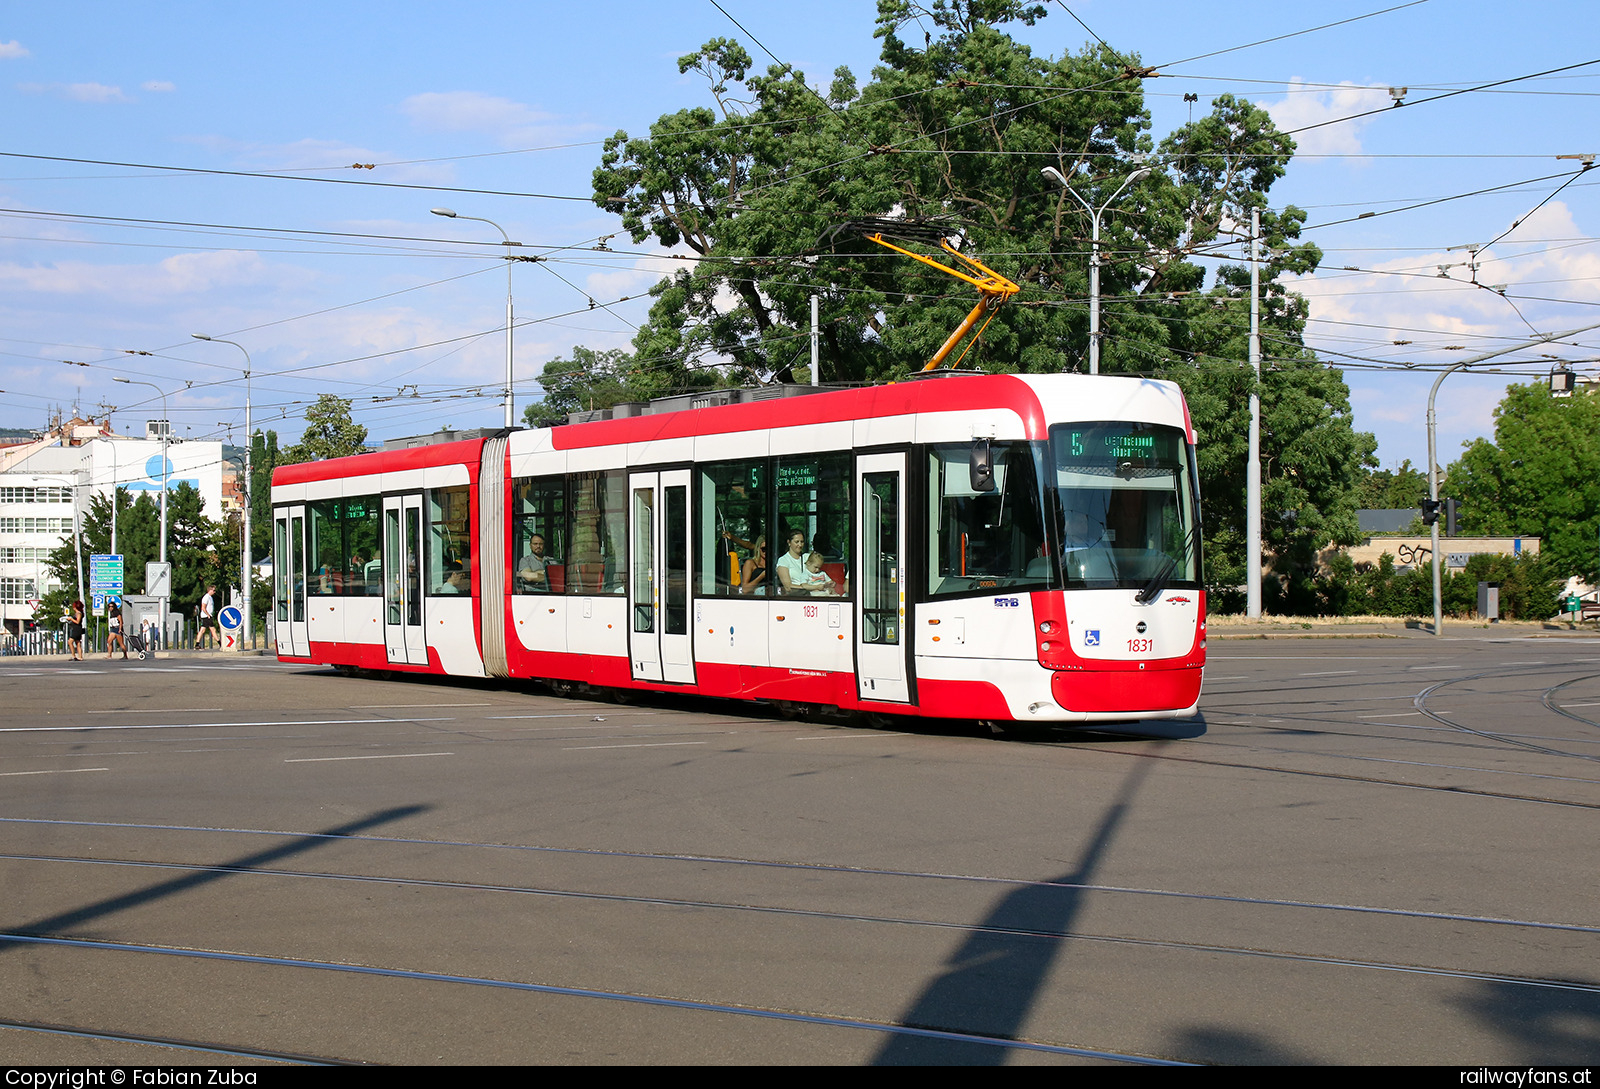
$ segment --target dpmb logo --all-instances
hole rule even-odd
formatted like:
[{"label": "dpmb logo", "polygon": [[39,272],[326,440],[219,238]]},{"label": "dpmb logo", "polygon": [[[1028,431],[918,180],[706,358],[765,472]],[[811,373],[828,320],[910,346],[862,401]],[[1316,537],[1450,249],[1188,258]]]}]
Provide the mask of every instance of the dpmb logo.
[{"label": "dpmb logo", "polygon": [[1100,644],[1100,633],[1098,629],[1086,629],[1084,635],[1084,645],[1087,647],[1098,647]]}]

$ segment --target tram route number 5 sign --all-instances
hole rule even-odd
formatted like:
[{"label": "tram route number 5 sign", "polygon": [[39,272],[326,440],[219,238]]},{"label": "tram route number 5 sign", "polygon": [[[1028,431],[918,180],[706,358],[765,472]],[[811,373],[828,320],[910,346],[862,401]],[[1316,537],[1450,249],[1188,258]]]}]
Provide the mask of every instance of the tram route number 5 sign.
[{"label": "tram route number 5 sign", "polygon": [[234,606],[226,606],[219,611],[218,619],[223,631],[223,650],[237,650],[240,644],[239,630],[242,625],[243,619],[242,610]]}]

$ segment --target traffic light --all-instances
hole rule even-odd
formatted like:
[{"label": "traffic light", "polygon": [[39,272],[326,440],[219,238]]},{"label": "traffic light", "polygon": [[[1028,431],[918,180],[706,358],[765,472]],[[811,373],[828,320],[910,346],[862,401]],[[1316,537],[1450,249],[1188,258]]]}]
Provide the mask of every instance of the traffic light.
[{"label": "traffic light", "polygon": [[1458,501],[1453,498],[1445,498],[1444,503],[1444,513],[1447,536],[1454,537],[1457,532],[1459,509]]},{"label": "traffic light", "polygon": [[1422,520],[1425,525],[1432,526],[1438,522],[1443,501],[1432,499],[1425,499],[1421,501]]}]

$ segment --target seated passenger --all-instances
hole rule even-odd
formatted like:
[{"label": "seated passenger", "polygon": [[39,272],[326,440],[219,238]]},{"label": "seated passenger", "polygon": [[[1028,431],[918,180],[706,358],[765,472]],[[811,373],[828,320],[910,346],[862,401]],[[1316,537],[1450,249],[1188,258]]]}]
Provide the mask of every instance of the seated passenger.
[{"label": "seated passenger", "polygon": [[811,580],[805,565],[805,534],[797,529],[791,531],[786,538],[787,550],[777,561],[777,573],[782,592],[786,594],[807,592],[800,587]]},{"label": "seated passenger", "polygon": [[545,555],[546,542],[542,535],[534,532],[528,542],[529,551],[518,564],[516,584],[517,592],[542,592],[550,589],[547,567],[555,560]]},{"label": "seated passenger", "polygon": [[451,560],[445,564],[445,580],[436,593],[448,595],[470,594],[470,576],[463,566],[457,561]]},{"label": "seated passenger", "polygon": [[743,562],[739,592],[746,594],[757,593],[765,593],[765,582],[768,573],[767,562],[767,545],[765,536],[758,536],[754,544],[752,557]]},{"label": "seated passenger", "polygon": [[820,550],[813,550],[806,560],[805,566],[807,578],[801,587],[814,595],[838,593],[837,584],[824,570],[825,556]]}]

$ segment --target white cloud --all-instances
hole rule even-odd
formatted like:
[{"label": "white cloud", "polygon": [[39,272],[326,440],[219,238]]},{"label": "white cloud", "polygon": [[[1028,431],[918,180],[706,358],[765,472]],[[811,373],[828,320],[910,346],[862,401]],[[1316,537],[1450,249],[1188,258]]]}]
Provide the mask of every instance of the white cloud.
[{"label": "white cloud", "polygon": [[[1337,366],[1343,354],[1399,365],[1451,363],[1530,340],[1536,331],[1547,332],[1578,327],[1595,320],[1594,305],[1600,302],[1600,243],[1574,221],[1569,206],[1555,200],[1527,217],[1513,233],[1474,259],[1468,250],[1442,250],[1365,263],[1361,272],[1340,270],[1335,255],[1313,276],[1286,277],[1284,283],[1307,298],[1311,316],[1304,337]],[[1400,373],[1346,370],[1359,428],[1377,431],[1385,463],[1407,456],[1420,466],[1425,460],[1424,407],[1435,372]],[[1493,414],[1507,376],[1455,376],[1445,383],[1439,394],[1440,461],[1453,461],[1462,441],[1493,433]],[[1525,349],[1506,355],[1507,360],[1536,360],[1544,353],[1592,356],[1592,350],[1552,346]],[[1535,377],[1545,364],[1514,368]],[[1475,287],[1467,262],[1477,262]],[[1574,339],[1593,345],[1594,333]],[[1493,288],[1505,285],[1505,298]]]},{"label": "white cloud", "polygon": [[132,101],[123,92],[120,87],[101,84],[96,82],[68,84],[50,84],[28,83],[19,84],[18,89],[30,94],[47,94],[73,101],[95,103]]},{"label": "white cloud", "polygon": [[487,135],[507,146],[523,146],[554,139],[568,138],[591,127],[559,123],[559,118],[529,105],[504,98],[468,91],[431,92],[414,95],[402,101],[400,111],[417,127],[428,131],[479,133]]},{"label": "white cloud", "polygon": [[83,102],[112,102],[129,101],[120,87],[105,85],[95,82],[69,84],[65,86],[62,93],[71,100]]},{"label": "white cloud", "polygon": [[1291,79],[1286,97],[1274,102],[1258,101],[1257,105],[1267,110],[1279,130],[1290,131],[1320,125],[1294,134],[1298,153],[1305,155],[1327,154],[1361,155],[1360,132],[1378,115],[1372,115],[1334,124],[1323,123],[1382,108],[1392,102],[1386,87],[1361,86],[1347,81],[1335,89],[1311,90],[1299,78]]},{"label": "white cloud", "polygon": [[640,257],[611,271],[592,273],[583,280],[587,292],[598,301],[608,302],[626,295],[635,298],[644,294],[659,281],[679,270],[691,267],[692,262],[673,259],[668,251],[662,250],[659,256]]},{"label": "white cloud", "polygon": [[444,92],[430,92],[411,96],[401,103],[401,111],[417,126],[438,131],[472,131],[503,134],[508,130],[524,128],[551,120],[550,116],[508,99],[468,91]]},{"label": "white cloud", "polygon": [[19,59],[31,55],[29,50],[15,40],[7,42],[0,42],[0,59]]},{"label": "white cloud", "polygon": [[176,90],[175,84],[170,81],[162,80],[149,80],[141,84],[141,89],[153,93],[165,93],[172,92]]},{"label": "white cloud", "polygon": [[305,271],[268,266],[255,252],[232,250],[217,252],[176,254],[153,265],[100,265],[84,262],[61,262],[50,265],[0,264],[0,284],[10,289],[58,295],[105,295],[127,301],[151,302],[182,295],[192,295],[225,288],[274,285],[293,286],[304,282]]}]

